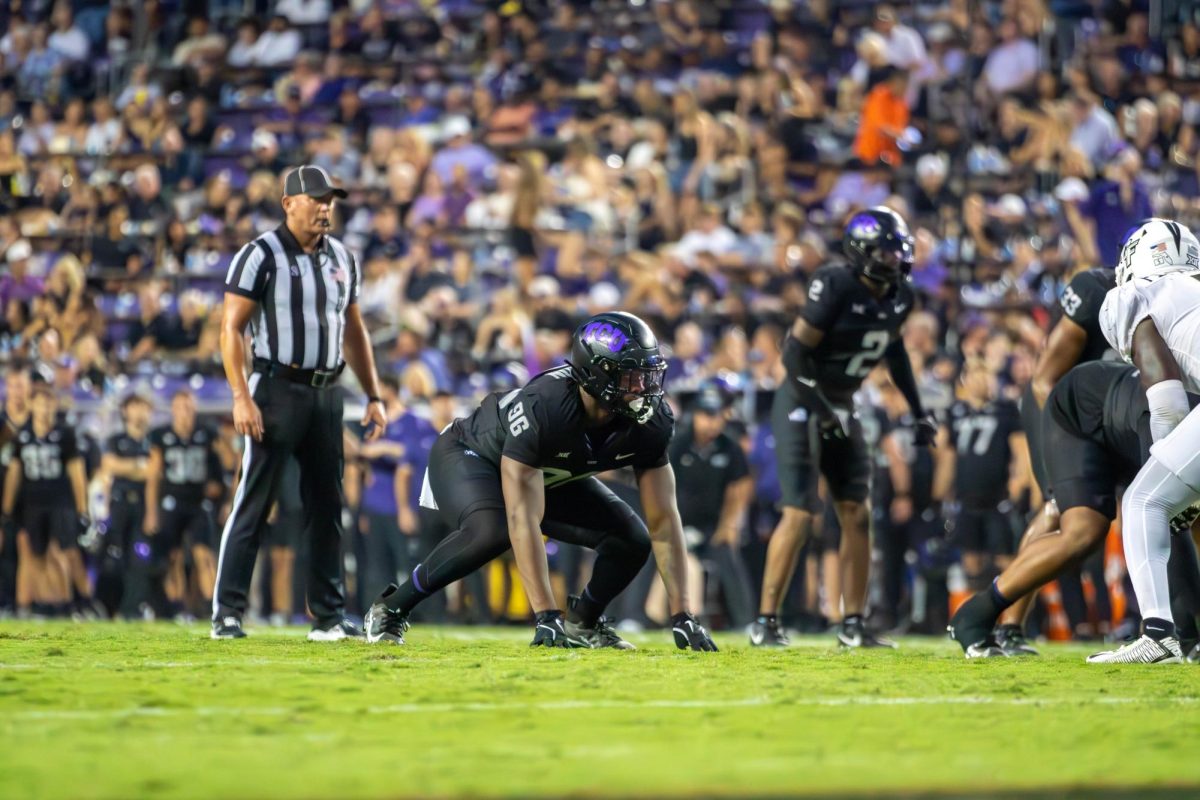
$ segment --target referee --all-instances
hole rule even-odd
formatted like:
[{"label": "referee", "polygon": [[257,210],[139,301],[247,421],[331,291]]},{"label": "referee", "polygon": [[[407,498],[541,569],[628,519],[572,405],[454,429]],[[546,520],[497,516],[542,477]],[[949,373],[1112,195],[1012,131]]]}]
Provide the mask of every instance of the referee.
[{"label": "referee", "polygon": [[[335,384],[348,363],[370,398],[362,421],[370,441],[381,435],[387,423],[368,335],[357,302],[361,278],[359,268],[343,243],[328,234],[335,197],[346,198],[346,191],[334,187],[324,169],[306,164],[285,174],[282,202],[285,224],[254,239],[237,253],[226,276],[221,348],[226,376],[232,390],[234,427],[245,439],[240,480],[220,542],[213,605],[212,639],[243,638],[242,619],[260,540],[287,460],[294,453],[300,467],[300,488],[311,552],[307,585],[308,606],[316,621],[307,638],[313,641],[334,641],[362,633],[344,617],[341,553],[343,490],[342,398]],[[252,335],[253,370],[246,380],[245,332],[248,324]]]}]

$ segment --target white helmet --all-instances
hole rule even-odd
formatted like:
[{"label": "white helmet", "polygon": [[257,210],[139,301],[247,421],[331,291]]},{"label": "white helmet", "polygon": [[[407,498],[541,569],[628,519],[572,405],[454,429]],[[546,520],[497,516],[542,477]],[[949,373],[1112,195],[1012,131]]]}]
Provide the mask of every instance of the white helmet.
[{"label": "white helmet", "polygon": [[1187,227],[1171,220],[1152,218],[1144,221],[1129,234],[1123,246],[1115,272],[1116,284],[1120,285],[1134,279],[1154,280],[1175,273],[1200,273],[1200,243]]}]

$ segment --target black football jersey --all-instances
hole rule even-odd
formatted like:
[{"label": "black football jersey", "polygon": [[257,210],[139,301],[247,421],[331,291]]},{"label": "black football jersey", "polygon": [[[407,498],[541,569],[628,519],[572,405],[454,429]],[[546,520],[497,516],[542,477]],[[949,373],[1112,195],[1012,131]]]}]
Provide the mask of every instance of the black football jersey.
[{"label": "black football jersey", "polygon": [[889,344],[900,337],[900,328],[913,309],[914,296],[908,283],[901,283],[883,299],[877,299],[849,267],[842,265],[829,265],[818,270],[810,282],[807,301],[800,315],[811,325],[825,333],[814,353],[818,385],[830,400],[846,406],[863,380],[881,359]]},{"label": "black football jersey", "polygon": [[[109,438],[106,444],[105,452],[120,458],[145,458],[149,456],[150,444],[149,438],[135,439],[126,432],[113,435]],[[144,488],[144,481],[135,481],[127,478],[115,477],[112,482],[112,495],[141,492]]]},{"label": "black football jersey", "polygon": [[21,491],[25,504],[74,507],[74,497],[67,471],[67,464],[80,456],[75,432],[66,426],[56,425],[42,438],[36,436],[31,421],[18,434],[14,444],[14,457],[20,459],[22,466],[22,478]]},{"label": "black football jersey", "polygon": [[207,482],[221,480],[221,465],[213,444],[215,439],[213,432],[203,427],[196,427],[187,439],[181,438],[169,425],[152,431],[150,438],[151,448],[161,448],[163,456],[163,472],[160,496],[170,495],[178,501],[197,502],[203,500]]},{"label": "black football jersey", "polygon": [[993,508],[1007,497],[1012,453],[1009,436],[1022,430],[1017,405],[1010,400],[1000,399],[976,408],[963,401],[955,402],[949,410],[948,422],[957,458],[955,480],[957,498],[968,508]]},{"label": "black football jersey", "polygon": [[1087,335],[1087,341],[1078,363],[1082,363],[1097,360],[1103,357],[1109,346],[1099,326],[1099,313],[1107,292],[1115,287],[1115,273],[1112,269],[1094,268],[1079,273],[1073,278],[1063,292],[1060,302],[1063,313],[1074,322],[1084,329]]},{"label": "black football jersey", "polygon": [[480,457],[499,468],[502,455],[544,472],[546,489],[602,472],[627,467],[646,469],[664,466],[668,463],[668,447],[674,431],[674,417],[664,401],[654,416],[643,425],[618,415],[600,428],[587,428],[579,386],[566,366],[537,375],[523,388],[487,396],[471,416],[454,422],[454,430],[460,441]]}]

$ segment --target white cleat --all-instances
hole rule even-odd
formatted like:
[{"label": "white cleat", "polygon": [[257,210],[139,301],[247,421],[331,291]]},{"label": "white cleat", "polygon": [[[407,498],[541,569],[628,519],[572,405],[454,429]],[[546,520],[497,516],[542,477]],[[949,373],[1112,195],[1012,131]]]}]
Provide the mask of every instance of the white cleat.
[{"label": "white cleat", "polygon": [[1183,662],[1182,652],[1178,641],[1175,637],[1167,637],[1161,640],[1156,640],[1144,634],[1137,639],[1120,647],[1116,650],[1098,653],[1088,657],[1085,661],[1092,664],[1178,664]]}]

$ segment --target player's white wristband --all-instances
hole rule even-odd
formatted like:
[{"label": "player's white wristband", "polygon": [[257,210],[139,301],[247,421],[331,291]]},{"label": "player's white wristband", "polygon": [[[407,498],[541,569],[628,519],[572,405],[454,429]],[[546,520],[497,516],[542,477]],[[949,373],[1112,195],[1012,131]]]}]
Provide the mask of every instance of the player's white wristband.
[{"label": "player's white wristband", "polygon": [[1150,425],[1153,440],[1157,442],[1165,438],[1189,414],[1190,409],[1186,393],[1180,380],[1166,380],[1147,388],[1146,395],[1151,416]]}]

